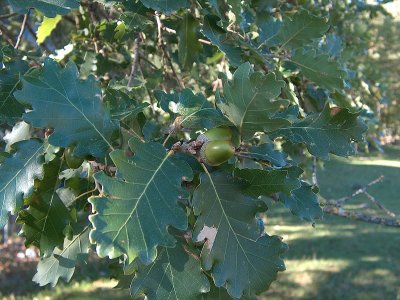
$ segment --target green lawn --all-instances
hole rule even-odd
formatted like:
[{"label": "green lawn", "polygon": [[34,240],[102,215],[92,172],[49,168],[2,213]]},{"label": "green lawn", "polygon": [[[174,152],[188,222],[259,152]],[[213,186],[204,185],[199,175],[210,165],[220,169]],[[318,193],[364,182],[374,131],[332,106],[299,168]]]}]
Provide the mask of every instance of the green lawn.
[{"label": "green lawn", "polygon": [[[400,300],[400,229],[374,225],[327,215],[324,220],[317,222],[315,229],[307,223],[298,220],[279,204],[274,204],[269,209],[266,231],[270,234],[278,234],[289,244],[290,249],[286,256],[287,270],[279,275],[278,281],[272,284],[271,289],[259,299],[377,299]],[[338,198],[352,192],[354,188],[364,185],[381,175],[385,176],[385,181],[370,188],[369,192],[388,208],[400,215],[400,147],[391,147],[386,150],[385,154],[377,156],[354,158],[350,160],[344,159],[333,159],[325,164],[325,168],[319,170],[318,175],[322,195],[326,198]],[[128,295],[122,291],[110,290],[115,283],[104,280],[99,280],[92,284],[84,282],[60,286],[53,290],[47,289],[35,294],[29,294],[24,297],[15,297],[20,299],[127,299]],[[350,202],[347,208],[356,210],[360,203],[369,202],[364,196],[360,196]],[[369,207],[364,211],[375,213],[377,212],[373,204],[369,203]]]}]

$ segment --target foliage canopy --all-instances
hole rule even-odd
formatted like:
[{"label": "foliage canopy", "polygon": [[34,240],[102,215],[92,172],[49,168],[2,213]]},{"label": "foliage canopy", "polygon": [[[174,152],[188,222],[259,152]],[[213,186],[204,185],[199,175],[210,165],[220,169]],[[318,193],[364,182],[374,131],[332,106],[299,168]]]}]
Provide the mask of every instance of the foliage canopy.
[{"label": "foliage canopy", "polygon": [[[33,280],[41,285],[55,285],[60,278],[70,281],[76,267],[85,260],[90,249],[119,266],[114,275],[120,280],[119,287],[130,289],[132,297],[154,299],[253,299],[267,289],[285,267],[283,257],[288,248],[279,236],[269,236],[265,217],[268,197],[281,202],[300,218],[313,223],[323,218],[315,182],[310,182],[309,158],[328,159],[330,155],[347,156],[355,154],[357,142],[364,142],[368,126],[375,122],[371,107],[358,101],[362,93],[358,88],[367,80],[354,68],[358,61],[353,57],[366,46],[349,39],[350,34],[357,36],[363,41],[368,38],[358,22],[364,18],[386,13],[381,5],[370,5],[362,1],[309,1],[115,0],[82,1],[72,0],[9,0],[0,7],[1,18],[0,79],[0,120],[3,128],[12,131],[13,139],[3,141],[0,160],[0,226],[4,227],[9,213],[16,214],[26,244],[40,248],[41,260]],[[211,134],[215,127],[224,127],[229,137],[214,137],[234,147],[234,155],[216,164],[206,164],[213,154],[205,150],[204,132]],[[24,16],[22,27],[19,13]]]}]

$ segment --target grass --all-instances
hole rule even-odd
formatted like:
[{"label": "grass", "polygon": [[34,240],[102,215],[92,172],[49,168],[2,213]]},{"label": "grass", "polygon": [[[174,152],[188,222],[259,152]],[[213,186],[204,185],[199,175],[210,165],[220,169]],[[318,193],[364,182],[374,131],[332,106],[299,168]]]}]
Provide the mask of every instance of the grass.
[{"label": "grass", "polygon": [[[281,235],[291,248],[286,256],[286,271],[279,274],[278,280],[272,284],[270,290],[261,296],[260,299],[358,299],[368,300],[377,299],[400,300],[400,229],[365,223],[328,215],[313,228],[310,224],[300,221],[277,203],[269,209],[266,231],[270,234]],[[381,175],[385,176],[385,181],[370,188],[369,192],[388,208],[400,216],[400,147],[390,147],[383,155],[354,158],[350,160],[336,158],[326,162],[324,168],[319,169],[318,175],[321,193],[326,198],[337,198],[347,195],[358,187],[366,184]],[[18,297],[15,299],[86,299],[128,299],[127,292],[110,289],[116,282],[98,280],[93,283],[86,281],[59,286],[52,290],[46,289],[34,294]],[[356,209],[360,203],[369,203],[367,198],[360,196],[351,201],[347,208]],[[375,206],[371,202],[365,212],[376,213]]]}]

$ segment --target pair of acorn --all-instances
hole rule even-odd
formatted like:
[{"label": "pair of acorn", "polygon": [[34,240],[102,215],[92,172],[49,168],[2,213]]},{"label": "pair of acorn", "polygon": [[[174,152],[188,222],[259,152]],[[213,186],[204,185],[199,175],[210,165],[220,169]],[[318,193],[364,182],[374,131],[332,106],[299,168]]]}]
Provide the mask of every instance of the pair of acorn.
[{"label": "pair of acorn", "polygon": [[199,153],[201,161],[208,165],[212,166],[216,166],[220,165],[228,160],[233,156],[235,152],[235,148],[232,143],[232,130],[228,127],[216,127],[218,128],[213,128],[198,136],[197,141],[203,142],[202,146]]}]

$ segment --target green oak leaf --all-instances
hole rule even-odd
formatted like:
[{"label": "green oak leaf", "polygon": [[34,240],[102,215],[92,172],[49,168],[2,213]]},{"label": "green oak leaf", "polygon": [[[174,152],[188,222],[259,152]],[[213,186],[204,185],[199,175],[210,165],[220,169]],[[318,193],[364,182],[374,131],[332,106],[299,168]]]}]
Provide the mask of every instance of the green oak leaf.
[{"label": "green oak leaf", "polygon": [[262,161],[266,161],[270,162],[274,166],[279,167],[283,167],[287,164],[286,160],[287,156],[285,153],[274,149],[274,143],[265,143],[261,144],[252,146],[245,151],[240,152],[240,155],[243,155],[243,157],[257,160]]},{"label": "green oak leaf", "polygon": [[255,72],[248,62],[241,65],[235,72],[233,76],[233,82],[229,82],[226,75],[222,75],[224,97],[219,97],[217,105],[233,124],[237,126],[242,139],[247,140],[253,137],[254,133],[261,131],[270,131],[286,125],[290,122],[282,118],[273,118],[273,115],[279,111],[282,107],[286,107],[289,103],[287,100],[275,99],[281,94],[281,89],[284,85],[284,81],[278,80],[273,72],[266,75],[260,72]]},{"label": "green oak leaf", "polygon": [[159,11],[168,15],[182,8],[188,8],[190,4],[189,0],[172,0],[174,1],[168,0],[139,0],[141,1],[143,5],[156,11]]},{"label": "green oak leaf", "polygon": [[110,113],[112,119],[117,119],[126,123],[136,118],[138,114],[142,112],[145,108],[149,106],[149,103],[145,102],[141,103],[138,103],[130,97],[125,93],[117,89],[107,88],[105,92],[104,105]]},{"label": "green oak leaf", "polygon": [[306,10],[301,10],[294,15],[294,16],[290,18],[288,17],[284,19],[283,23],[278,32],[276,38],[273,40],[279,40],[282,48],[292,49],[302,47],[306,45],[311,43],[314,39],[321,38],[324,34],[329,28],[329,26],[326,19],[315,16],[311,14]]},{"label": "green oak leaf", "polygon": [[54,287],[58,283],[59,278],[63,278],[67,283],[71,279],[77,264],[80,261],[85,261],[88,255],[89,247],[90,249],[89,235],[90,229],[87,227],[80,232],[72,237],[72,239],[65,238],[64,243],[62,248],[55,248],[52,255],[50,257],[42,258],[38,264],[37,271],[32,280],[42,286],[50,284]]},{"label": "green oak leaf", "polygon": [[199,54],[202,49],[202,46],[198,40],[197,30],[199,26],[199,22],[190,14],[186,14],[180,24],[178,29],[179,43],[178,55],[179,61],[185,70],[190,70],[192,67],[194,62],[198,61]]},{"label": "green oak leaf", "polygon": [[293,214],[303,219],[308,221],[313,222],[318,219],[322,219],[323,213],[319,203],[317,194],[314,193],[311,185],[307,184],[306,182],[302,182],[300,187],[292,192],[291,195],[289,195],[282,193],[279,194],[279,199],[286,207],[290,209]]},{"label": "green oak leaf", "polygon": [[64,160],[57,158],[44,166],[44,176],[42,180],[35,180],[35,191],[25,201],[25,205],[29,205],[27,209],[21,210],[16,221],[22,225],[21,235],[26,239],[25,245],[34,245],[40,249],[41,255],[48,256],[52,254],[54,247],[62,247],[64,239],[64,229],[70,223],[71,218],[68,210],[58,195],[57,190],[60,184],[58,177]]},{"label": "green oak leaf", "polygon": [[57,27],[58,23],[62,20],[62,15],[58,15],[53,18],[44,17],[44,18],[37,31],[37,42],[38,44],[42,44],[45,40],[46,38],[50,36],[53,30]]},{"label": "green oak leaf", "polygon": [[40,140],[32,139],[13,144],[12,149],[12,155],[6,156],[0,165],[0,229],[3,228],[6,223],[8,215],[8,212],[14,213],[19,210],[23,202],[23,198],[29,196],[33,190],[34,184],[34,179],[42,177],[44,160],[43,153],[43,144]]},{"label": "green oak leaf", "polygon": [[[201,300],[232,300],[232,298],[228,293],[226,289],[222,287],[219,288],[217,287],[211,282],[210,285],[210,292],[206,293],[204,293],[199,297],[196,299]],[[254,298],[243,297],[240,299],[245,300],[249,299],[254,300],[258,299],[256,297]]]},{"label": "green oak leaf", "polygon": [[233,37],[226,31],[218,25],[220,18],[214,15],[205,15],[203,25],[201,32],[211,41],[213,45],[217,46],[226,56],[232,66],[239,66],[243,61],[241,55],[241,48],[236,45]]},{"label": "green oak leaf", "polygon": [[298,51],[291,57],[290,62],[294,63],[301,71],[304,76],[310,80],[314,82],[321,87],[330,90],[336,90],[341,91],[344,87],[344,79],[347,73],[342,69],[337,61],[331,60],[329,56],[325,54],[316,55],[315,50],[306,51]]},{"label": "green oak leaf", "polygon": [[14,12],[23,14],[27,13],[29,8],[34,8],[40,11],[47,17],[55,17],[57,14],[64,15],[70,12],[70,10],[79,7],[80,1],[78,0],[8,0],[8,1],[12,8]]},{"label": "green oak leaf", "polygon": [[138,12],[125,11],[120,17],[120,20],[123,21],[127,29],[132,30],[142,29],[143,30],[144,28],[152,26],[154,23],[146,17]]},{"label": "green oak leaf", "polygon": [[75,143],[74,155],[81,157],[92,155],[96,157],[104,157],[110,148],[112,149],[111,141],[119,127],[118,122],[111,119],[109,115],[102,106],[101,95],[101,89],[93,76],[88,76],[87,80],[80,80],[78,70],[74,63],[69,62],[64,69],[51,59],[45,59],[44,67],[28,73],[22,79],[23,85],[22,89],[13,94],[19,102],[32,105],[32,110],[24,114],[23,119],[34,127],[41,128],[54,128],[53,132],[48,139],[49,143],[55,146],[67,147]]},{"label": "green oak leaf", "polygon": [[325,159],[329,159],[329,152],[339,156],[347,156],[355,154],[356,150],[353,142],[360,142],[364,140],[364,134],[368,127],[359,116],[360,113],[353,113],[346,109],[341,109],[335,115],[327,103],[322,112],[309,114],[306,118],[299,120],[288,126],[283,127],[271,133],[269,137],[274,138],[281,136],[294,143],[301,143],[305,144],[309,152],[313,155]]},{"label": "green oak leaf", "polygon": [[24,106],[17,101],[14,97],[13,94],[21,85],[20,77],[29,69],[28,65],[25,61],[21,60],[17,60],[17,61],[5,64],[5,68],[0,70],[0,124],[6,123],[13,124],[22,117],[22,115],[25,111]]},{"label": "green oak leaf", "polygon": [[282,192],[289,195],[294,190],[300,188],[300,181],[296,178],[287,177],[289,171],[285,170],[278,170],[270,169],[272,170],[249,169],[236,169],[234,173],[236,177],[240,178],[246,181],[249,185],[244,190],[245,193],[254,197],[258,197],[262,195],[268,196],[274,193]]},{"label": "green oak leaf", "polygon": [[190,89],[186,89],[181,92],[176,94],[170,94],[160,91],[156,92],[156,97],[160,103],[161,107],[166,109],[167,113],[169,111],[168,106],[170,101],[177,103],[177,114],[181,117],[179,121],[181,126],[185,128],[197,129],[212,128],[222,126],[232,126],[231,122],[226,118],[223,115],[220,110],[216,109],[211,102],[210,102],[200,93],[195,95]]},{"label": "green oak leaf", "polygon": [[118,170],[118,176],[114,178],[108,176],[102,172],[94,174],[96,181],[102,185],[104,196],[89,198],[96,214],[89,216],[94,228],[91,232],[91,240],[97,244],[97,252],[100,257],[108,256],[114,258],[124,254],[128,257],[128,263],[132,262],[138,255],[142,262],[147,264],[154,261],[157,253],[156,246],[174,246],[176,240],[167,232],[167,226],[171,226],[184,231],[187,227],[187,219],[185,211],[178,205],[178,198],[183,192],[181,186],[182,177],[192,178],[192,171],[187,163],[174,157],[171,152],[167,153],[164,147],[158,143],[143,143],[133,137],[129,142],[130,149],[136,154],[132,157],[125,157],[123,150],[115,150],[109,154]]},{"label": "green oak leaf", "polygon": [[201,294],[210,291],[210,283],[201,268],[201,262],[195,255],[191,253],[183,238],[179,237],[178,242],[174,248],[162,248],[159,252],[157,259],[150,265],[144,265],[138,262],[136,272],[130,284],[130,291],[132,296],[136,298],[145,296],[149,300],[161,299],[166,300],[176,300],[180,299],[191,300],[197,300]]},{"label": "green oak leaf", "polygon": [[267,289],[271,282],[276,279],[278,271],[283,271],[285,267],[281,255],[288,247],[276,236],[260,235],[260,226],[257,221],[256,214],[267,209],[263,202],[242,194],[240,183],[232,179],[230,175],[222,173],[201,173],[200,182],[193,195],[193,202],[194,212],[197,217],[193,234],[195,241],[205,241],[201,254],[204,269],[210,272],[217,287],[225,287],[231,296],[238,299],[244,295],[251,297]]}]

